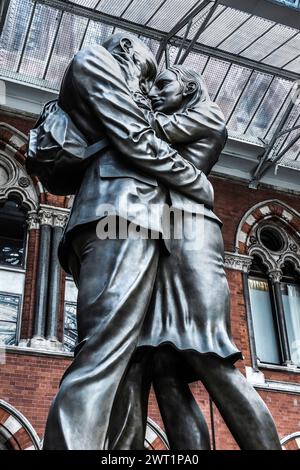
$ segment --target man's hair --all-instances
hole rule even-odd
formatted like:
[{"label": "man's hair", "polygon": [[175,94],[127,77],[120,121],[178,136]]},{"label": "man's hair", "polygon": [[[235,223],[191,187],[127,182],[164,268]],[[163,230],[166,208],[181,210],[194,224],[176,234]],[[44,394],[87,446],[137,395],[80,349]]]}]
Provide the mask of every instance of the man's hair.
[{"label": "man's hair", "polygon": [[208,92],[207,87],[203,78],[199,73],[183,65],[176,64],[176,65],[171,66],[167,69],[171,71],[176,75],[177,79],[183,89],[185,84],[192,82],[196,84],[196,88],[193,94],[191,94],[189,102],[187,103],[187,107],[191,107],[195,106],[198,102],[205,102],[209,103],[211,101]]},{"label": "man's hair", "polygon": [[113,55],[117,48],[121,47],[120,44],[122,39],[128,39],[132,44],[134,51],[134,53],[139,54],[140,58],[143,58],[147,67],[147,75],[149,79],[153,79],[156,77],[157,69],[157,63],[155,58],[153,54],[146,44],[136,37],[128,33],[116,33],[111,36],[101,45],[106,49]]}]

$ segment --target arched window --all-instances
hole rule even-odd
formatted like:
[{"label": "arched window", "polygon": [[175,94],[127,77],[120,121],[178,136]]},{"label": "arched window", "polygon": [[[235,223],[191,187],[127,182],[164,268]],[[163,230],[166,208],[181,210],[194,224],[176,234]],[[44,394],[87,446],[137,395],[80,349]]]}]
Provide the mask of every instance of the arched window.
[{"label": "arched window", "polygon": [[249,254],[254,258],[248,276],[249,300],[251,319],[253,330],[252,338],[253,342],[252,349],[255,353],[256,359],[259,363],[267,364],[300,366],[300,259],[299,255],[300,247],[297,235],[277,219],[270,220],[258,224],[251,238],[249,249]]},{"label": "arched window", "polygon": [[300,289],[299,274],[297,274],[294,267],[290,262],[286,262],[282,269],[283,276],[280,284],[283,303],[284,318],[286,326],[291,359],[293,363],[300,367]]},{"label": "arched window", "polygon": [[0,205],[0,265],[4,265],[14,267],[24,267],[26,234],[26,212],[17,199],[11,198],[4,202],[4,204]]},{"label": "arched window", "polygon": [[18,199],[12,196],[0,204],[0,344],[15,345],[18,341],[19,318],[21,309],[25,274],[24,268],[25,264],[26,238],[26,211]]},{"label": "arched window", "polygon": [[267,270],[259,256],[254,256],[248,280],[253,327],[254,331],[256,355],[258,360],[263,363],[281,364],[278,332],[276,326],[276,316],[271,284],[267,274]]}]

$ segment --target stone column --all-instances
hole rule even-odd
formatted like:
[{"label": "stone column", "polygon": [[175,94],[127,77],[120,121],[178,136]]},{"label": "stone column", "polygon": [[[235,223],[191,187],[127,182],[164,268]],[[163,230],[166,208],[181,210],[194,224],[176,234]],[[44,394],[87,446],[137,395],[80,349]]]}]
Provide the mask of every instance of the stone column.
[{"label": "stone column", "polygon": [[39,253],[36,283],[36,291],[35,313],[33,333],[33,337],[30,342],[30,347],[43,348],[47,348],[47,343],[45,337],[46,315],[48,290],[49,278],[49,267],[52,225],[53,221],[52,210],[43,207],[39,210],[38,214],[40,225],[40,234]]},{"label": "stone column", "polygon": [[283,361],[285,365],[291,364],[291,357],[288,339],[286,324],[284,316],[284,309],[281,291],[280,284],[282,277],[282,273],[280,269],[269,270],[268,275],[271,281],[275,302],[276,315],[279,329],[280,333],[280,343]]},{"label": "stone column", "polygon": [[53,222],[51,250],[49,280],[48,298],[47,321],[47,328],[46,335],[49,348],[54,349],[62,350],[62,343],[58,341],[57,336],[58,317],[60,301],[61,268],[58,259],[58,247],[62,236],[63,230],[68,218],[68,211],[58,210],[53,210]]},{"label": "stone column", "polygon": [[27,253],[26,268],[24,288],[24,297],[22,314],[20,339],[18,345],[24,347],[29,346],[32,336],[34,313],[35,289],[35,285],[37,265],[38,256],[39,228],[40,228],[38,215],[36,211],[33,210],[28,212],[26,221],[28,226],[27,233]]}]

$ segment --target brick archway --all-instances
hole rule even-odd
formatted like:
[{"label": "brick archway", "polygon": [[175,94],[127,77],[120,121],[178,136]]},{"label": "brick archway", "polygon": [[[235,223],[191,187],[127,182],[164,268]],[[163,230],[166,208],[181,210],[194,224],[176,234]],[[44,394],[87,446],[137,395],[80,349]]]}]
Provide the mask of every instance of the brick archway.
[{"label": "brick archway", "polygon": [[281,439],[282,448],[285,450],[300,450],[300,432],[295,432]]},{"label": "brick archway", "polygon": [[0,399],[0,446],[1,450],[40,450],[40,439],[32,426],[26,418],[16,409],[4,401]]},{"label": "brick archway", "polygon": [[246,212],[241,220],[236,232],[235,247],[235,251],[240,254],[247,255],[249,246],[251,241],[250,238],[253,230],[262,220],[266,220],[274,217],[279,219],[289,226],[294,231],[300,233],[300,214],[286,204],[278,200],[267,200],[255,205]]},{"label": "brick archway", "polygon": [[151,418],[147,418],[147,424],[145,440],[145,448],[151,450],[165,450],[169,449],[169,446],[166,434],[165,433]]}]

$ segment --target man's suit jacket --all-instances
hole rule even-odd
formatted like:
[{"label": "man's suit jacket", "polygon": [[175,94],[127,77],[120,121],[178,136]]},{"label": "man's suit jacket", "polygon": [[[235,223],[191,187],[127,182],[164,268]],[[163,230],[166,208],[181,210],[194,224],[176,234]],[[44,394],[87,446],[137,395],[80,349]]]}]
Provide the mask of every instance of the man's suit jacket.
[{"label": "man's suit jacket", "polygon": [[[195,203],[204,205],[211,210],[213,206],[213,188],[204,173],[182,157],[164,141],[158,138],[133,99],[132,94],[125,82],[120,65],[112,55],[101,46],[91,46],[77,53],[71,62],[64,76],[59,95],[59,104],[86,138],[90,145],[105,136],[112,144],[98,156],[94,156],[83,177],[81,185],[76,195],[64,239],[74,228],[86,223],[98,220],[109,213],[124,217],[144,227],[162,232],[159,216],[150,222],[146,208],[155,203],[158,213],[169,200],[169,191],[165,188],[173,188],[182,193]],[[60,249],[60,258],[65,270],[67,266],[63,259],[65,243]]]}]

